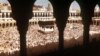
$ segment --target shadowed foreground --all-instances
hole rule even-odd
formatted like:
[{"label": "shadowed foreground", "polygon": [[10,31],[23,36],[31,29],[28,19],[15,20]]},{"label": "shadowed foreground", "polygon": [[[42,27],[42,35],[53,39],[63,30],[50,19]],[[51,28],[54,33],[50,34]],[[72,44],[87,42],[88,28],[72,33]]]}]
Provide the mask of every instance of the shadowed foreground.
[{"label": "shadowed foreground", "polygon": [[[85,49],[81,46],[76,46],[69,48],[64,49],[64,55],[60,55],[63,56],[100,56],[100,41],[98,42],[99,41],[96,42],[92,42],[87,49]],[[57,51],[53,51],[55,52],[52,52],[40,55],[41,56],[58,56],[59,54],[59,52]]]},{"label": "shadowed foreground", "polygon": [[[80,44],[76,44],[77,40],[83,40],[81,39],[83,38],[80,39],[80,38],[76,40],[74,38],[69,41],[66,41],[64,42],[68,45],[67,46],[64,50],[64,55],[60,55],[57,49],[57,43],[51,43],[47,44],[44,46],[40,45],[35,47],[30,48],[26,48],[29,50],[27,50],[28,52],[28,56],[59,56],[57,55],[64,56],[100,56],[100,39],[96,40],[97,39],[92,39],[92,41],[90,43],[88,48],[82,48],[84,47]],[[7,54],[9,53],[3,54],[5,53],[0,54],[0,56],[19,56],[19,52],[17,51],[11,54]],[[98,36],[99,38],[100,34],[98,34],[93,36]]]}]

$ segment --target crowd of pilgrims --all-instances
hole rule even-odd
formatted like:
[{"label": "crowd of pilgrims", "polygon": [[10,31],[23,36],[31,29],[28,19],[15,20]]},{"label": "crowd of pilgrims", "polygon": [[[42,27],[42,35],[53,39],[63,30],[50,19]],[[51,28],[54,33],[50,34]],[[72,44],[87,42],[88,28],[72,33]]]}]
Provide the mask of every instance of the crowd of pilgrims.
[{"label": "crowd of pilgrims", "polygon": [[[28,28],[27,35],[26,36],[27,40],[26,38],[27,43],[27,47],[29,48],[34,47],[40,45],[45,45],[49,43],[58,42],[58,31],[56,25],[54,27],[54,31],[50,33],[46,34],[44,34],[38,31],[39,27],[38,25],[30,25]],[[19,43],[20,45],[19,41],[20,37],[19,39],[19,34],[17,30],[17,28],[15,25],[14,27],[0,28],[0,53],[3,53],[1,52],[6,53],[13,53],[15,51],[19,51],[19,46],[20,48]],[[64,33],[64,38],[66,41],[72,38],[76,39],[76,40],[81,36],[83,35],[83,25],[81,24],[73,23],[70,23],[66,24],[66,27]],[[91,25],[91,29],[92,31],[96,31],[100,30],[100,26]]]}]

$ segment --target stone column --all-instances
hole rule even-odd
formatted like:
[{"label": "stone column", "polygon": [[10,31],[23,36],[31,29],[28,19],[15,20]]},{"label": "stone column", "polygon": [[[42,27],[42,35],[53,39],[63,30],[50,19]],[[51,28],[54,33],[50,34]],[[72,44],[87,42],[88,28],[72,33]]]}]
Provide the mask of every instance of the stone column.
[{"label": "stone column", "polygon": [[90,28],[90,24],[92,23],[92,19],[94,12],[93,7],[86,6],[85,5],[83,9],[82,7],[82,18],[84,27],[82,28],[84,29],[83,34],[83,44],[86,49],[89,45],[89,36],[90,38],[89,34]]},{"label": "stone column", "polygon": [[12,16],[15,21],[16,19],[16,23],[20,36],[20,56],[27,56],[27,52],[26,41],[26,35],[28,28],[29,23],[29,19],[31,19],[33,15],[32,13],[33,3],[36,1],[34,0],[7,0],[10,2],[12,11]]},{"label": "stone column", "polygon": [[60,56],[63,56],[64,50],[64,30],[66,26],[67,20],[69,16],[69,7],[71,3],[72,0],[49,0],[53,6],[54,10],[53,9],[54,13],[54,17],[56,18],[56,24],[58,28],[59,34],[59,42],[58,49],[59,47]]}]

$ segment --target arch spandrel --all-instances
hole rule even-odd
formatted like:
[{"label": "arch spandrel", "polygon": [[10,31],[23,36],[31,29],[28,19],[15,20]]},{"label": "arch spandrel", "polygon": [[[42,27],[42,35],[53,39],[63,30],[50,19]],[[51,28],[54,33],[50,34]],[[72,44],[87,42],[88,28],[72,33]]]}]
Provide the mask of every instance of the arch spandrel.
[{"label": "arch spandrel", "polygon": [[[99,0],[76,0],[79,4],[81,9],[81,16],[86,17],[87,16],[88,17],[90,15],[90,16],[93,16],[94,15],[94,8],[96,4],[98,3]],[[86,13],[86,14],[83,13]],[[87,15],[86,15],[87,14]],[[84,19],[83,19],[84,20]]]},{"label": "arch spandrel", "polygon": [[90,38],[89,33],[90,29],[90,25],[92,22],[92,18],[94,14],[94,8],[96,4],[98,1],[99,0],[76,0],[79,2],[81,9],[82,22],[84,26],[83,29],[84,29],[83,34],[83,43],[84,47],[88,47],[89,43],[89,36]]},{"label": "arch spandrel", "polygon": [[[23,19],[28,18],[30,19],[32,16],[32,9],[33,3],[36,1],[34,0],[8,0],[11,6],[12,12],[12,17],[16,20],[21,20],[17,18],[24,17],[26,17]],[[24,2],[23,3],[23,1],[24,1]],[[21,8],[21,9],[20,10],[20,8]],[[27,14],[28,14],[28,15],[27,16]],[[21,15],[21,16],[20,17],[20,15]]]},{"label": "arch spandrel", "polygon": [[100,0],[98,3],[98,4],[100,8]]},{"label": "arch spandrel", "polygon": [[94,10],[95,5],[97,4],[99,0],[76,0],[79,4],[82,11],[83,12],[85,8],[86,10],[84,11],[93,10]]}]

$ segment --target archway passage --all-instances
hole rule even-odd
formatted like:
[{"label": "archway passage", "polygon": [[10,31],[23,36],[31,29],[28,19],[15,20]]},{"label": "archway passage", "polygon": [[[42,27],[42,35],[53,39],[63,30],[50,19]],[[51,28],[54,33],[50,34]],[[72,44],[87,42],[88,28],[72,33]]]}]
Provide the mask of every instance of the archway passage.
[{"label": "archway passage", "polygon": [[[69,16],[67,21],[65,31],[64,29],[64,34],[65,44],[64,42],[65,47],[70,46],[78,45],[82,45],[83,41],[82,43],[83,39],[83,36],[82,38],[83,34],[83,27],[81,14],[81,10],[80,6],[77,1],[73,1],[70,5],[69,12]],[[81,39],[81,41],[79,41],[77,40]]]},{"label": "archway passage", "polygon": [[92,1],[86,0],[80,0],[82,1],[76,0],[79,2],[81,9],[82,22],[84,26],[83,27],[84,31],[83,32],[83,44],[85,49],[86,47],[86,50],[89,46],[89,41],[90,41],[89,39],[90,35],[89,37],[90,26],[92,22],[92,18],[94,14],[94,8],[96,4],[96,2],[97,4],[99,0],[90,0]]},{"label": "archway passage", "polygon": [[[99,28],[100,28],[100,8],[98,4],[95,5],[95,7],[94,7],[94,16],[92,17],[92,24],[90,25],[90,30],[89,33],[91,37],[90,37],[90,42],[94,41],[94,38],[96,42],[98,38],[99,38],[98,35],[100,34],[100,29]],[[96,35],[96,36],[95,35]],[[95,37],[94,37],[95,36]]]},{"label": "archway passage", "polygon": [[97,3],[94,9],[94,16],[92,18],[92,25],[100,25],[100,22],[99,24],[100,20],[99,21],[100,17],[100,8],[98,4]]},{"label": "archway passage", "polygon": [[[37,52],[37,54],[46,53],[51,51],[54,50],[58,50],[58,44],[57,46],[58,38],[58,34],[57,36],[58,32],[57,28],[55,24],[55,19],[53,15],[53,8],[51,3],[47,0],[42,0],[44,1],[40,0],[36,0],[35,4],[34,2],[33,13],[33,17],[29,20],[35,24],[33,25],[29,25],[28,32],[27,33],[27,37],[26,35],[27,39],[27,46],[34,49],[36,47],[38,48],[34,50],[33,51],[32,49],[33,53],[29,51],[28,52],[28,53],[32,53],[34,56],[36,53],[34,53],[35,51],[36,50],[40,52],[40,53]],[[36,4],[39,2],[37,1],[46,2],[46,6],[43,6],[43,2],[42,4]]]}]

